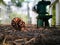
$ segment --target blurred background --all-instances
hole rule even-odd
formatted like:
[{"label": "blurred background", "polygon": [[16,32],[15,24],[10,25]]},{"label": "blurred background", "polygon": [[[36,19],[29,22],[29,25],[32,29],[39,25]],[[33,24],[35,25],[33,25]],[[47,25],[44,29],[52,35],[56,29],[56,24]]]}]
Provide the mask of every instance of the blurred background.
[{"label": "blurred background", "polygon": [[[36,18],[38,14],[33,11],[32,10],[33,6],[37,4],[39,2],[37,1],[42,1],[40,0],[0,0],[0,24],[10,24],[12,19],[15,17],[19,17],[20,18],[24,21],[25,21],[26,24],[36,24],[37,21]],[[56,3],[60,0],[45,0],[47,1],[51,1],[51,5],[49,6],[47,6],[47,12],[51,15],[53,15],[52,19],[49,20],[50,25],[56,26],[54,25],[60,25],[56,23],[58,23],[58,22],[59,21],[60,24],[60,22],[59,19],[55,18],[59,16],[56,16],[57,13],[56,12]],[[57,22],[56,19],[57,20],[58,20]],[[52,7],[52,5],[53,5],[53,6]]]}]

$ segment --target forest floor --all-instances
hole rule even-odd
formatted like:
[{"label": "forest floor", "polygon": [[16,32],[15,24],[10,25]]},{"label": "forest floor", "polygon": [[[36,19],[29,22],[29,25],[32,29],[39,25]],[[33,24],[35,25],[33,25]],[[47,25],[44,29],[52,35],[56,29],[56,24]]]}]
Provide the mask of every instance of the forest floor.
[{"label": "forest floor", "polygon": [[0,45],[60,45],[60,29],[55,27],[44,27],[36,28],[36,25],[26,25],[26,30],[22,31],[18,30],[16,30],[10,25],[0,25]]}]

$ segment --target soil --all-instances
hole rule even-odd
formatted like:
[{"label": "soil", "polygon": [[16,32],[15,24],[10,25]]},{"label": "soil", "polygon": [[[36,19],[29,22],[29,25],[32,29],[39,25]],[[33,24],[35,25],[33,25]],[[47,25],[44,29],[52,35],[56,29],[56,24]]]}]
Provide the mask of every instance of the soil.
[{"label": "soil", "polygon": [[44,27],[36,28],[36,26],[34,25],[26,25],[26,29],[21,31],[20,30],[16,30],[10,25],[0,25],[0,45],[60,45],[60,29],[59,29],[55,27]]}]

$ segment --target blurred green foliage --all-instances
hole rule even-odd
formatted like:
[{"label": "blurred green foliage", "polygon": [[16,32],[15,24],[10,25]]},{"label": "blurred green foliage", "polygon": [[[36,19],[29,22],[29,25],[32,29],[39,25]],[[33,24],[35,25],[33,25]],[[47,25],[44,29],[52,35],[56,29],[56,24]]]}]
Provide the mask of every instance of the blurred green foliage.
[{"label": "blurred green foliage", "polygon": [[52,20],[52,26],[55,26],[56,22],[56,8],[55,10],[56,6],[54,5],[53,4],[53,8],[52,13],[53,13],[52,17],[53,15]]},{"label": "blurred green foliage", "polygon": [[2,0],[0,0],[0,4],[1,3],[5,5],[7,4]]},{"label": "blurred green foliage", "polygon": [[16,1],[23,2],[25,1],[23,0],[10,0],[14,3],[16,3]]},{"label": "blurred green foliage", "polygon": [[[17,7],[21,7],[21,3],[25,0],[11,0],[11,2],[15,4]],[[1,3],[5,5],[8,5],[3,1],[5,0],[0,0],[0,4]],[[17,3],[17,1],[18,1],[18,2]]]},{"label": "blurred green foliage", "polygon": [[22,6],[22,2],[25,0],[12,0],[10,1],[18,7],[21,7]]},{"label": "blurred green foliage", "polygon": [[28,16],[23,14],[17,14],[16,12],[12,12],[14,13],[11,13],[9,17],[10,17],[11,20],[16,17],[18,17],[22,19],[26,24],[27,22]]}]

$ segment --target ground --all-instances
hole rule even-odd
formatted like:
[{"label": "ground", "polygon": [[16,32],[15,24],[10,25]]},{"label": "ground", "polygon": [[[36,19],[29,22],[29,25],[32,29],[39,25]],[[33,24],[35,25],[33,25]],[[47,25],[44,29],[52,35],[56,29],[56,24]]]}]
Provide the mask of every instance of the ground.
[{"label": "ground", "polygon": [[60,29],[59,29],[55,27],[44,27],[36,28],[36,25],[26,25],[26,29],[24,31],[16,30],[10,25],[0,25],[0,45],[60,45]]}]

